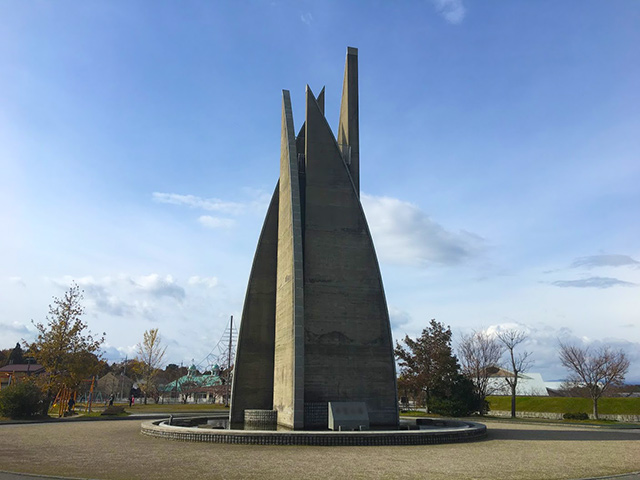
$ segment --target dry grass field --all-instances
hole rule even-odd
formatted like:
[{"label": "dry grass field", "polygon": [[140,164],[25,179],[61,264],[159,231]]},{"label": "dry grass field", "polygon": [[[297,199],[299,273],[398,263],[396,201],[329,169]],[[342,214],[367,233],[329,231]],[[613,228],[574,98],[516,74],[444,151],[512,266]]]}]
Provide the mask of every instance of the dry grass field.
[{"label": "dry grass field", "polygon": [[210,479],[259,478],[291,478],[295,479],[340,478],[519,479],[568,479],[618,474],[640,470],[640,431],[530,425],[488,422],[489,438],[477,443],[428,446],[390,447],[302,447],[223,445],[175,442],[142,436],[139,432],[140,421],[131,420],[92,422],[61,422],[41,424],[0,425],[0,470],[99,479],[165,479],[188,478]]}]

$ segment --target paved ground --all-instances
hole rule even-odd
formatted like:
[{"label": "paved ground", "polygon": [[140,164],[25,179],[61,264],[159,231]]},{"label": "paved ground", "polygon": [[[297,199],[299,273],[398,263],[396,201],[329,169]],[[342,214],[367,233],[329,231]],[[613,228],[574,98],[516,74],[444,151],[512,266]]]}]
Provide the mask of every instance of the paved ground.
[{"label": "paved ground", "polygon": [[[490,432],[487,440],[468,444],[382,447],[306,447],[223,445],[174,442],[142,436],[139,432],[140,420],[118,421],[0,425],[0,470],[69,477],[99,479],[165,479],[188,478],[201,479],[234,478],[376,478],[479,479],[571,479],[600,477],[640,471],[640,430],[618,430],[486,422]],[[33,477],[0,473],[0,480],[33,480]],[[626,478],[640,479],[640,475]]]}]

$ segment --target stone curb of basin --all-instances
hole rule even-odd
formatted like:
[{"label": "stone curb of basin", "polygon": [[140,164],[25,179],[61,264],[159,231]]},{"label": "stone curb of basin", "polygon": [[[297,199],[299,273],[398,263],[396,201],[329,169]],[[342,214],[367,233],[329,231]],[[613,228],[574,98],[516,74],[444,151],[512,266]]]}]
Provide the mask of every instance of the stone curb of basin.
[{"label": "stone curb of basin", "polygon": [[141,431],[144,435],[178,441],[236,444],[257,445],[296,445],[319,446],[378,446],[401,445],[423,445],[466,442],[479,440],[485,438],[487,434],[486,426],[478,423],[465,421],[448,421],[452,426],[448,428],[438,428],[422,430],[366,431],[344,431],[340,432],[330,431],[281,431],[237,430],[211,430],[167,425],[165,420],[144,421],[141,425]]}]

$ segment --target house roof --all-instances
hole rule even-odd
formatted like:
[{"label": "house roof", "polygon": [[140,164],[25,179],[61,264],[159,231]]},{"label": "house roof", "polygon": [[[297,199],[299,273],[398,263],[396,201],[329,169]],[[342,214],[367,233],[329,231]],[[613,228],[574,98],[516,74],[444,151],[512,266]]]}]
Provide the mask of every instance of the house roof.
[{"label": "house roof", "polygon": [[98,382],[102,382],[110,380],[114,380],[119,382],[122,380],[133,383],[132,379],[126,375],[122,374],[117,375],[112,372],[108,372],[97,380]]},{"label": "house roof", "polygon": [[5,373],[21,373],[38,374],[44,371],[44,366],[37,364],[10,364],[0,368],[0,372]]}]

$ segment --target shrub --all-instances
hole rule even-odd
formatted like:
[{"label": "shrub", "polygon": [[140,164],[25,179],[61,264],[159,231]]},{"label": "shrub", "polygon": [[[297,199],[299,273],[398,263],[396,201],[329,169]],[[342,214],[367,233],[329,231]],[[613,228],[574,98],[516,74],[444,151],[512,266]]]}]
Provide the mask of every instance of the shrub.
[{"label": "shrub", "polygon": [[124,413],[125,413],[124,408],[123,406],[109,406],[104,409],[104,411],[100,414],[105,416],[112,415],[120,415]]},{"label": "shrub", "polygon": [[563,419],[568,420],[586,420],[590,419],[588,414],[584,412],[574,413],[569,412],[564,414],[563,415]]},{"label": "shrub", "polygon": [[475,392],[473,382],[469,379],[461,375],[457,375],[443,388],[434,391],[429,407],[430,412],[445,416],[454,417],[467,416],[476,412],[480,412],[486,406]]},{"label": "shrub", "polygon": [[38,387],[29,381],[23,381],[11,385],[0,390],[0,416],[12,418],[20,418],[29,417],[37,414],[41,412],[43,398],[42,393]]}]

